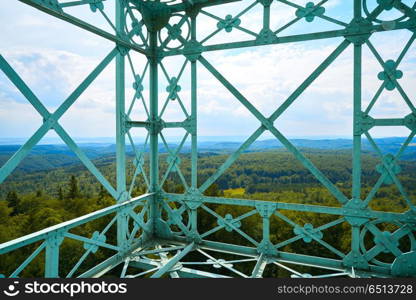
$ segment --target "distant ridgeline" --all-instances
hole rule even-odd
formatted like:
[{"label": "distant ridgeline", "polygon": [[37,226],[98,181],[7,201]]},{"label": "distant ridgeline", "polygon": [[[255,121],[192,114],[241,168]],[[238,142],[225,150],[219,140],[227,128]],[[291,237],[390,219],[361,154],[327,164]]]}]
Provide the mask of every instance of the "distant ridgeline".
[{"label": "distant ridgeline", "polygon": [[[18,171],[29,172],[40,171],[80,164],[80,162],[73,152],[65,145],[40,145],[34,147],[28,156],[17,168]],[[311,153],[321,150],[345,151],[345,153],[352,148],[352,140],[346,139],[324,139],[320,140],[304,139],[294,139],[290,141],[297,147]],[[109,143],[84,143],[79,145],[90,159],[99,160],[104,160],[113,159],[116,149],[116,145]],[[235,151],[241,144],[241,142],[217,142],[207,141],[199,143],[199,150],[202,155],[211,154],[226,154]],[[274,139],[272,140],[263,140],[254,142],[246,152],[255,152],[286,151],[278,140]],[[396,154],[404,142],[406,138],[400,137],[387,138],[374,139],[381,150],[385,153]],[[0,145],[0,167],[19,149],[20,145]],[[409,161],[416,161],[416,140],[414,140],[402,155],[400,160]],[[364,153],[374,153],[373,149],[367,140],[363,140],[363,149]],[[185,144],[181,151],[184,153],[190,153],[190,145]],[[159,144],[160,153],[167,153],[164,145]],[[131,146],[127,146],[127,150],[132,157],[132,150]],[[177,144],[172,143],[168,146],[174,149]]]},{"label": "distant ridgeline", "polygon": [[[294,191],[307,187],[322,187],[315,177],[294,158],[292,154],[287,152],[282,147],[274,150],[265,148],[270,141],[262,141],[257,144],[232,165],[227,172],[216,181],[216,186],[220,191],[243,188],[246,194],[275,192],[283,190],[290,190]],[[29,157],[25,159],[21,165],[0,187],[0,198],[5,199],[8,192],[15,191],[20,194],[33,193],[41,191],[52,196],[58,196],[59,189],[67,190],[67,184],[72,174],[78,178],[81,192],[87,197],[96,195],[101,189],[100,185],[84,166],[79,163],[78,158],[65,147],[66,146],[37,146]],[[346,141],[332,140],[327,143],[320,141],[302,140],[305,145],[321,144],[329,147],[328,143],[338,144],[338,149],[324,149],[302,148],[306,156],[334,183],[348,190],[351,184],[351,152]],[[199,181],[203,182],[225,161],[234,143],[227,143],[227,147],[220,148],[224,143],[205,143],[199,157]],[[108,180],[115,183],[115,159],[112,145],[84,145],[84,150]],[[406,152],[405,159],[399,162],[401,168],[399,176],[404,185],[411,192],[416,189],[416,154],[412,150]],[[363,153],[363,186],[373,186],[379,175],[377,168],[379,160],[375,153],[369,151]],[[177,175],[172,174],[165,183],[164,189],[182,193],[183,188]],[[181,169],[186,179],[190,179],[190,153],[185,150],[181,157]],[[380,148],[386,153],[395,153],[401,143],[397,142],[380,144]],[[16,146],[0,146],[0,159],[5,160],[9,157]],[[160,162],[162,175],[167,166],[167,157],[162,148]],[[131,179],[133,173],[132,162],[133,156],[128,157],[128,175]],[[143,178],[138,176],[139,185],[137,193],[143,192],[140,186],[144,186]],[[145,155],[144,169],[148,171],[147,155]],[[394,184],[391,188],[395,190]]]}]

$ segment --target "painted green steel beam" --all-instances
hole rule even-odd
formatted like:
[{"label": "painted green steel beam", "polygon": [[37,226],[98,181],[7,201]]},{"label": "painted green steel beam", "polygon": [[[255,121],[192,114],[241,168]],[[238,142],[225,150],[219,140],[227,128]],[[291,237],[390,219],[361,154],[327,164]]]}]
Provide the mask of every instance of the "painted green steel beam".
[{"label": "painted green steel beam", "polygon": [[[345,30],[331,30],[333,31],[328,31],[295,35],[283,36],[279,37],[274,41],[262,41],[252,40],[219,44],[203,46],[199,49],[195,49],[195,54],[199,54],[199,51],[205,52],[237,49],[242,48],[281,44],[303,42],[323,39],[338,38],[344,37],[349,38],[366,34],[369,31],[364,31],[360,33],[349,33]],[[395,29],[386,29],[381,25],[373,25],[369,32],[373,33],[407,29],[411,30],[416,29],[416,25],[410,21],[405,21],[403,22],[397,22]],[[163,52],[163,56],[185,55],[184,50],[172,50]],[[191,49],[186,49],[186,55],[193,54]]]},{"label": "painted green steel beam", "polygon": [[83,244],[94,245],[95,245],[102,248],[105,248],[116,251],[120,251],[121,250],[120,247],[115,246],[104,242],[98,241],[100,240],[95,240],[78,235],[72,233],[68,233],[68,232],[64,234],[64,236],[71,239],[76,240],[83,242],[85,243]]},{"label": "painted green steel beam", "polygon": [[[149,82],[150,86],[149,90],[150,106],[150,119],[149,121],[151,125],[158,121],[158,78],[158,63],[156,58],[150,58],[150,75]],[[158,138],[159,132],[154,128],[149,132],[150,136],[150,172],[151,190],[155,192],[159,190],[159,186],[158,185],[159,181],[158,166]],[[156,54],[155,52],[157,47],[157,33],[151,31],[150,36],[150,46],[155,56]]]},{"label": "painted green steel beam", "polygon": [[49,130],[53,128],[55,124],[79,97],[108,65],[119,51],[115,47],[104,59],[86,78],[73,92],[59,107],[40,127],[32,136],[0,169],[0,183],[2,183],[8,176],[27,155],[30,151],[45,135]]},{"label": "painted green steel beam", "polygon": [[[189,119],[179,122],[164,122],[161,124],[163,128],[187,128],[193,125],[193,121]],[[126,121],[126,126],[130,128],[149,128],[152,124],[152,122],[148,121]]]},{"label": "painted green steel beam", "polygon": [[[299,153],[272,124],[290,105],[331,63],[348,45],[345,40],[292,95],[267,119],[209,64],[208,67],[227,88],[258,118],[262,125],[220,168],[216,173],[206,181],[200,189],[202,192],[224,172],[254,140],[266,130],[270,131],[289,148],[295,155]],[[398,221],[414,226],[416,221],[413,214],[407,213],[402,214],[372,211],[367,208],[357,209],[344,208],[285,203],[274,203],[240,199],[227,199],[216,197],[209,197],[201,196],[202,203],[213,203],[239,205],[246,205],[248,200],[265,219],[259,205],[269,206],[273,212],[283,209],[308,212],[325,213],[349,217],[360,218],[364,220],[377,219],[377,221],[391,222]],[[156,32],[151,32],[151,44],[148,53],[149,60],[155,64],[150,76],[150,87],[151,104],[148,124],[144,124],[149,128],[151,143],[151,152],[150,191],[159,192],[160,186],[158,170],[159,166],[158,161],[158,136],[160,132],[158,126],[161,121],[158,117],[158,92],[157,57],[165,55],[174,55],[175,51],[161,52],[157,49]],[[232,49],[239,47],[257,46],[264,44],[278,44],[293,41],[304,41],[331,37],[342,36],[349,41],[353,41],[355,36],[381,31],[386,31],[383,25],[375,25],[360,29],[359,31],[349,30],[348,25],[344,24],[345,30],[280,37],[275,41],[271,42],[253,41],[247,41],[207,46],[202,48],[202,52],[225,49]],[[125,166],[122,155],[125,145],[120,141],[121,137],[125,138],[123,128],[125,124],[119,99],[124,98],[124,90],[121,90],[125,79],[120,74],[121,64],[119,59],[117,78],[117,101],[118,105],[117,110],[118,123],[117,136],[118,153],[117,157],[117,192],[120,197],[121,179],[125,178]],[[45,240],[46,246],[46,262],[45,275],[50,278],[59,276],[58,270],[59,262],[59,237],[66,231],[62,231],[53,231]],[[361,114],[361,45],[354,41],[354,121],[360,126]],[[354,128],[353,169],[353,199],[359,199],[361,190],[360,178],[361,174],[361,162],[359,157],[361,150],[361,139],[362,131],[358,132],[357,128]],[[326,258],[318,258],[282,252],[281,258],[285,258],[288,262],[296,264],[316,266],[331,269],[340,262]],[[258,249],[243,247],[236,245],[230,245],[208,241],[202,241],[202,244],[214,245],[218,246],[216,251],[233,253],[239,255],[245,251],[258,253]],[[96,276],[101,275],[122,261],[123,257],[119,256],[104,263],[83,274]],[[167,195],[154,194],[150,198],[150,216],[154,225],[161,216],[158,207],[161,196]],[[195,110],[191,114],[191,121],[196,129],[196,63],[192,67],[191,89],[192,89],[191,105],[195,105]],[[395,29],[414,29],[416,25],[414,21],[415,13],[408,7],[401,7],[412,20],[404,22],[398,22]],[[374,126],[403,126],[405,119],[374,119]],[[357,242],[360,232],[360,228],[354,225],[352,231],[353,238],[352,249],[358,250]],[[362,0],[354,0],[354,18],[360,18],[362,11]],[[269,22],[270,12],[267,8],[267,4],[264,4],[263,19],[263,27],[269,30]],[[168,272],[182,257],[171,260],[157,272],[161,273]],[[59,117],[55,119],[52,114],[46,121],[53,123],[49,128],[54,128],[58,132],[61,128],[57,122]],[[196,130],[192,133],[192,123],[190,129],[183,127],[193,135],[192,155],[196,155]],[[380,4],[370,15],[367,19],[374,20],[384,9]],[[196,175],[196,165],[192,159],[192,188],[195,189],[197,180]],[[388,274],[387,268],[370,266],[369,272]],[[331,191],[331,187],[312,165],[312,173],[320,177],[326,187]],[[168,202],[177,201],[184,204],[184,198],[168,195]],[[167,128],[176,128],[182,125],[189,125],[182,122],[170,122]],[[124,41],[125,35],[119,35],[123,28],[118,21],[118,38]],[[197,222],[196,215],[196,209],[190,219],[194,228]],[[268,222],[264,222],[264,236],[269,237]],[[196,41],[195,21],[192,27],[192,39]],[[195,4],[194,0],[183,2],[183,7]],[[298,159],[311,168],[306,159],[297,155]],[[23,2],[40,2],[33,0],[19,0]],[[36,104],[41,111],[45,109],[42,105]],[[189,232],[185,227],[184,234],[189,236]],[[378,237],[379,233],[373,229],[373,234]],[[376,49],[369,49],[374,51],[380,62]],[[400,87],[400,93],[408,99]],[[80,237],[87,243],[90,239]],[[88,2],[84,1],[73,1],[73,3]],[[394,180],[395,175],[388,170]],[[218,0],[218,4],[227,2]],[[118,13],[119,20],[124,19]],[[96,172],[91,168],[93,174],[97,176]],[[188,58],[190,53],[188,47],[187,52]],[[185,53],[181,49],[178,54]],[[120,49],[125,46],[118,44]],[[260,259],[257,266],[261,267]],[[50,116],[46,110],[45,116]],[[348,200],[342,199],[342,204]],[[380,60],[383,67],[385,62]],[[70,140],[69,136],[63,140]],[[2,174],[2,169],[0,169],[0,177]],[[118,54],[118,59],[123,57]],[[89,163],[84,158],[83,162]],[[341,262],[341,267],[346,269]],[[143,226],[141,222],[136,224]],[[172,217],[170,212],[168,216]]]},{"label": "painted green steel beam", "polygon": [[[169,262],[175,258],[174,256],[171,260],[170,258],[169,260],[168,255],[169,254],[162,252],[157,255],[160,257],[160,262],[162,266],[166,266]],[[179,276],[175,269],[174,271],[173,269],[177,266],[173,265],[168,272],[166,272],[169,277],[172,278],[179,278]],[[157,246],[157,248],[161,248],[163,246]],[[160,269],[158,270],[156,270],[156,272],[160,271]],[[162,275],[160,277],[156,277],[157,279],[164,275]],[[176,254],[179,255],[180,253]],[[183,251],[182,249],[181,251]]]},{"label": "painted green steel beam", "polygon": [[241,0],[185,0],[181,3],[172,5],[169,5],[171,11],[174,12],[179,12],[188,10],[195,7],[199,9],[202,8],[215,6],[230,3],[243,1]]},{"label": "painted green steel beam", "polygon": [[[361,202],[362,185],[361,181],[362,177],[362,161],[361,157],[362,153],[362,130],[361,126],[362,116],[362,41],[357,41],[353,46],[353,123],[353,133],[352,168],[352,198],[353,206],[358,206]],[[351,254],[356,256],[361,255],[359,250],[360,236],[359,234],[360,230],[360,226],[352,223],[351,234]],[[353,8],[354,12],[354,19],[358,20],[362,18],[362,0],[354,0]]]},{"label": "painted green steel beam", "polygon": [[[159,65],[157,57],[158,38],[158,33],[153,31],[149,33],[149,49],[153,56],[148,57],[149,65],[149,121],[151,125],[149,128],[149,170],[149,176],[150,192],[157,193],[160,191],[159,178],[159,132],[158,124],[160,124],[159,113],[159,95],[158,91],[159,85],[159,72],[158,67]],[[161,214],[157,203],[159,199],[157,194],[155,194],[149,203],[150,208],[149,213],[151,232],[155,234],[158,218],[160,218]]]},{"label": "painted green steel beam", "polygon": [[276,109],[270,117],[270,120],[273,121],[277,120],[289,107],[293,103],[297,100],[300,95],[305,92],[306,89],[311,86],[314,81],[340,56],[348,47],[351,43],[345,40],[340,43],[328,57],[315,69],[284,102],[280,105],[278,109]]},{"label": "painted green steel beam", "polygon": [[[305,230],[303,227],[277,211],[273,214],[294,228],[298,228],[302,232],[293,237],[283,241],[274,244],[274,248],[278,250],[284,247],[304,238],[304,237],[308,237],[314,240],[322,245],[322,238],[315,238],[314,234],[338,225],[343,223],[347,220],[344,217],[336,219],[336,220],[314,228],[310,231]],[[341,257],[345,256],[338,251],[331,247],[327,247],[327,244],[323,244],[324,247]]]},{"label": "painted green steel beam", "polygon": [[[257,247],[259,246],[259,243],[253,238],[247,234],[243,231],[238,228],[231,220],[231,222],[226,220],[225,218],[218,214],[217,213],[206,206],[204,205],[202,205],[202,209],[203,209],[213,216],[218,220],[220,220],[234,231],[251,243]],[[243,218],[250,215],[252,213],[250,212],[242,216]]]},{"label": "painted green steel beam", "polygon": [[[208,203],[215,204],[235,206],[255,207],[261,205],[275,206],[275,210],[284,210],[325,214],[366,218],[382,220],[386,222],[390,222],[395,220],[406,223],[412,224],[416,224],[416,220],[412,215],[405,213],[399,213],[376,211],[368,209],[360,210],[351,208],[335,207],[315,205],[290,203],[246,199],[226,198],[216,197],[200,196],[204,203]],[[183,202],[184,195],[180,194],[175,194],[165,193],[164,197],[172,201]]]},{"label": "painted green steel beam", "polygon": [[60,245],[62,241],[62,238],[59,232],[55,232],[49,235],[45,241],[46,245],[45,250],[44,276],[47,278],[59,278],[59,267]]},{"label": "painted green steel beam", "polygon": [[120,46],[122,46],[135,51],[139,53],[147,55],[145,50],[129,42],[90,24],[86,22],[72,16],[64,12],[61,12],[39,4],[32,0],[17,0],[35,8],[57,18],[62,20],[95,34],[115,43]]},{"label": "painted green steel beam", "polygon": [[[363,203],[363,207],[367,206],[373,199],[381,186],[388,175],[388,173],[386,172],[380,176],[378,180],[369,193]],[[403,144],[394,158],[397,161],[401,156],[407,147],[412,141],[416,134],[416,132],[412,132]],[[365,134],[367,138],[370,142],[370,144],[374,145],[375,144],[371,136],[367,131]],[[373,146],[377,151],[378,148]],[[415,220],[415,218],[413,215],[413,220]]]},{"label": "painted green steel beam", "polygon": [[[333,30],[335,31],[320,32],[314,33],[285,36],[280,37],[274,41],[262,41],[252,40],[211,45],[204,46],[200,49],[203,53],[206,52],[225,50],[229,50],[242,48],[281,44],[310,41],[314,40],[340,37],[344,37],[344,30]],[[181,55],[185,54],[183,50],[173,50],[169,51],[163,52],[163,56],[168,56]],[[192,50],[187,50],[187,54],[192,54]],[[199,52],[195,52],[196,55]]]},{"label": "painted green steel beam", "polygon": [[147,200],[153,196],[152,194],[145,194],[141,196],[130,200],[123,203],[116,204],[105,208],[80,217],[75,219],[58,224],[39,231],[16,239],[11,241],[0,244],[0,254],[3,254],[36,242],[47,239],[49,235],[55,232],[61,232],[63,233],[71,229],[79,226],[102,217],[122,210],[130,208],[134,208],[143,203],[143,201]]},{"label": "painted green steel beam", "polygon": [[[41,102],[26,84],[1,55],[0,56],[0,68],[15,86],[22,94],[32,105],[45,120],[49,119],[51,115],[44,105]],[[54,126],[54,128],[57,133],[67,145],[78,157],[81,161],[87,168],[97,179],[106,189],[114,198],[116,194],[114,189],[97,168],[96,168],[85,154],[76,144],[73,140],[62,127],[57,121]]]},{"label": "painted green steel beam", "polygon": [[177,271],[177,272],[181,278],[232,278],[229,276],[227,276],[210,272],[194,269],[183,267],[182,268]]},{"label": "painted green steel beam", "polygon": [[123,254],[118,253],[110,257],[106,260],[88,270],[77,277],[78,278],[98,278],[111,270],[125,261],[129,254],[134,252],[140,249],[148,247],[154,244],[154,241],[144,240],[142,237],[129,244],[129,246]]},{"label": "painted green steel beam", "polygon": [[182,250],[186,247],[183,245],[179,246],[177,246],[171,247],[161,248],[150,250],[142,250],[138,252],[136,252],[130,256],[133,260],[135,257],[146,256],[144,255],[154,254],[158,254],[162,252],[170,252],[180,250]]},{"label": "painted green steel beam", "polygon": [[[333,23],[344,27],[348,26],[349,25],[339,20],[329,17],[324,14],[320,15],[316,15],[315,17],[320,18]],[[298,10],[299,9],[305,9],[302,6],[292,2],[284,0],[276,0],[279,2],[283,3],[292,7]],[[330,0],[323,0],[316,4],[315,5],[313,11],[317,11],[315,10],[319,7],[321,7],[329,1]],[[298,20],[300,20],[303,18],[297,17]]]},{"label": "painted green steel beam", "polygon": [[[210,73],[222,83],[224,87],[230,91],[237,99],[244,106],[261,122],[263,127],[271,132],[308,170],[330,191],[333,196],[337,198],[339,202],[346,203],[348,200],[342,192],[331,182],[327,178],[312,162],[308,159],[287,139],[284,136],[281,132],[274,127],[273,123],[274,119],[267,118],[262,115],[251,102],[244,97],[235,87],[204,58],[200,55],[199,60]],[[345,47],[349,44],[347,41]]]},{"label": "painted green steel beam", "polygon": [[96,178],[103,186],[112,197],[116,199],[118,195],[113,187],[110,183],[79,147],[74,141],[59,124],[60,123],[55,123],[54,128],[57,134],[59,135],[69,148],[71,150],[74,152],[83,164],[89,171],[93,175],[96,177]]},{"label": "painted green steel beam", "polygon": [[[89,245],[84,253],[81,257],[68,273],[65,277],[66,278],[71,278],[75,272],[77,272],[79,268],[87,258],[92,252],[92,251],[95,247],[93,245]],[[105,227],[99,234],[100,236],[104,236],[110,229],[113,226],[117,219],[117,214]]]},{"label": "painted green steel beam", "polygon": [[262,254],[258,257],[257,262],[252,272],[251,277],[252,278],[261,278],[265,268],[267,264],[267,260],[265,259],[263,254]]},{"label": "painted green steel beam", "polygon": [[[413,104],[411,99],[408,96],[403,89],[401,85],[398,81],[394,76],[389,76],[390,80],[395,84],[395,87],[412,112],[412,113],[416,114],[416,108]],[[383,69],[386,70],[386,63],[383,59],[380,54],[377,50],[369,40],[367,40],[366,43],[368,47],[375,57]]]},{"label": "painted green steel beam", "polygon": [[[348,46],[350,43],[347,41],[343,41],[306,79],[302,83],[279,107],[269,118],[270,122],[273,122],[284,113],[293,102],[317,79]],[[238,158],[252,143],[266,131],[266,126],[260,126],[239,148],[239,149],[232,154],[211,177],[207,179],[199,189],[202,193],[223,174]]]},{"label": "painted green steel beam", "polygon": [[[211,215],[216,216],[217,220],[221,220],[222,224],[215,227],[207,231],[200,234],[200,238],[205,238],[210,235],[226,227],[232,228],[234,231],[236,227],[234,224],[241,224],[241,221],[253,215],[257,214],[257,210],[253,210],[234,218],[233,219],[229,221],[223,218],[222,217],[211,213]],[[252,243],[256,244],[256,241],[252,242]],[[207,213],[210,213],[209,209]],[[237,233],[239,233],[238,230]]]},{"label": "painted green steel beam", "polygon": [[[368,140],[380,157],[381,161],[381,163],[387,172],[383,173],[383,177],[391,176],[389,177],[392,178],[394,183],[399,191],[401,195],[409,207],[414,211],[416,211],[416,208],[413,203],[409,196],[394,172],[392,171],[391,166],[389,166],[383,158],[384,158],[384,156],[381,150],[377,145],[374,140],[368,132],[366,134]],[[401,151],[407,148],[408,144],[404,143],[401,148]]]},{"label": "painted green steel beam", "polygon": [[[115,83],[116,109],[115,113],[116,115],[116,178],[117,198],[114,199],[120,203],[127,201],[130,196],[127,191],[126,168],[126,126],[125,121],[126,117],[125,106],[125,55],[121,51],[116,57]],[[121,213],[117,213],[117,246],[123,249],[127,248],[128,226],[128,215]],[[124,2],[120,1],[116,1],[115,6],[115,20],[117,33],[117,37],[121,39],[124,34],[125,22],[126,18]]]},{"label": "painted green steel beam", "polygon": [[26,84],[12,67],[8,63],[0,53],[0,69],[13,84],[21,93],[43,117],[49,115],[49,112],[33,92]]},{"label": "painted green steel beam", "polygon": [[[240,0],[183,0],[182,3],[166,4],[164,9],[171,14],[182,13],[194,9],[196,10],[208,7],[242,1]],[[133,4],[134,4],[139,11],[145,11],[149,10],[149,6],[146,6],[146,1],[138,0],[128,0]],[[150,5],[150,9],[153,8]]]},{"label": "painted green steel beam", "polygon": [[188,190],[188,186],[184,177],[177,162],[179,158],[179,154],[185,143],[190,133],[186,132],[180,143],[177,147],[175,151],[171,151],[162,133],[160,135],[163,141],[165,148],[169,154],[171,159],[171,160],[159,185],[163,186],[169,175],[170,174],[171,174],[173,170],[177,171],[180,178],[185,187],[186,190]]},{"label": "painted green steel beam", "polygon": [[374,119],[374,126],[405,126],[405,119],[403,118],[385,118],[381,119]]},{"label": "painted green steel beam", "polygon": [[[18,75],[7,63],[0,54],[0,67],[6,75],[14,84],[19,90],[42,116],[46,120],[50,117],[50,113],[48,111],[39,100],[21,79]],[[60,123],[55,123],[54,128],[58,134],[73,152],[77,154],[80,159],[93,175],[94,174],[97,178],[106,188],[108,192],[114,196],[115,192],[114,190],[108,182],[96,168],[65,131],[59,124]]]},{"label": "painted green steel beam", "polygon": [[[191,137],[191,188],[195,191],[198,187],[198,137],[198,121],[198,92],[197,94],[198,86],[198,76],[197,61],[192,59],[191,64],[191,120],[192,124]],[[197,21],[196,16],[191,16],[191,40],[196,41],[197,39]],[[196,231],[197,227],[196,221],[192,228]]]},{"label": "painted green steel beam", "polygon": [[153,278],[159,278],[169,271],[183,258],[190,252],[194,249],[195,246],[194,243],[191,243],[182,250],[172,258],[161,268],[150,277]]},{"label": "painted green steel beam", "polygon": [[224,268],[243,278],[247,278],[249,277],[245,274],[233,268],[232,264],[228,264],[224,261],[220,259],[218,259],[212,256],[206,252],[199,248],[197,251],[206,257],[210,260]]},{"label": "painted green steel beam", "polygon": [[[175,271],[179,276],[181,278],[231,278],[231,277],[218,274],[210,272],[193,269],[185,267],[181,267],[181,268]],[[138,269],[145,270],[151,270],[156,268],[156,270],[159,266],[158,262],[151,260],[141,260],[137,261],[131,261],[129,265],[130,266]]]},{"label": "painted green steel beam", "polygon": [[111,270],[119,265],[123,262],[123,258],[119,255],[117,254],[112,256],[85,272],[78,276],[77,278],[98,278],[100,277]]},{"label": "painted green steel beam", "polygon": [[15,271],[13,271],[9,277],[12,278],[16,278],[18,277],[20,273],[26,266],[31,263],[36,256],[46,247],[46,242],[44,242],[38,247],[37,247],[35,251],[28,257],[26,259]]},{"label": "painted green steel beam", "polygon": [[126,121],[126,126],[129,128],[145,128],[150,126],[151,124],[151,122],[145,121]]},{"label": "painted green steel beam", "polygon": [[[82,5],[90,4],[95,2],[97,0],[80,0],[78,1],[73,1],[69,2],[61,3],[59,5],[61,8],[77,6]],[[102,0],[104,2],[108,0]]]},{"label": "painted green steel beam", "polygon": [[[304,266],[309,266],[317,268],[340,271],[350,271],[351,268],[344,266],[343,261],[335,259],[315,256],[291,253],[279,251],[277,256],[268,256],[269,261],[274,261],[283,263],[287,263]],[[257,248],[250,247],[233,244],[228,244],[214,241],[202,240],[197,246],[202,249],[223,253],[251,257],[258,257],[258,252]],[[362,273],[377,276],[387,276],[391,275],[391,271],[390,267],[386,267],[374,265],[370,265],[367,270],[360,270]],[[186,243],[185,238],[177,237],[170,241],[163,241],[163,243],[175,243],[175,241],[180,244]]]}]

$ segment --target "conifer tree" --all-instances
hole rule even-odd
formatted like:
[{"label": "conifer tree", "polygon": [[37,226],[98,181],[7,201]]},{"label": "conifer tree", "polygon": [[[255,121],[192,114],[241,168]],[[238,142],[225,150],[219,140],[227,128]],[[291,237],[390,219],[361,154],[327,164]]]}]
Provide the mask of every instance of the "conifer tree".
[{"label": "conifer tree", "polygon": [[12,215],[16,215],[18,212],[17,208],[19,204],[20,200],[16,192],[17,191],[11,191],[7,193],[6,200],[10,208],[13,208],[13,211]]},{"label": "conifer tree", "polygon": [[58,191],[58,198],[59,200],[63,200],[64,198],[64,194],[61,186],[60,188],[59,186]]},{"label": "conifer tree", "polygon": [[78,197],[79,197],[80,194],[78,186],[78,182],[75,176],[73,174],[70,179],[69,186],[68,198],[70,199],[74,199]]}]

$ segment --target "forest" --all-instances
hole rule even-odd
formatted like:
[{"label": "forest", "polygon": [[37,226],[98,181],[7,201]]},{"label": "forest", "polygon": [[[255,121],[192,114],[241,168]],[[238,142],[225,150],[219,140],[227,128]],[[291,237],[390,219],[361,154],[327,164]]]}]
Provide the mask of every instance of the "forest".
[{"label": "forest", "polygon": [[[0,186],[0,242],[5,242],[99,209],[114,204],[114,201],[90,173],[82,165],[72,164],[44,171],[17,171]],[[330,206],[340,206],[334,197],[318,182],[314,176],[289,153],[283,150],[245,153],[204,193],[208,196],[214,196]],[[302,151],[347,197],[351,197],[351,152],[347,150],[335,150],[303,149]],[[399,191],[394,184],[386,182],[379,190],[370,205],[371,209],[392,212],[405,212],[408,208]],[[373,153],[364,153],[362,157],[362,198],[367,195],[380,176],[379,169],[380,159]],[[212,175],[229,155],[207,152],[200,154],[198,161],[198,183],[201,184]],[[343,223],[326,231],[325,241],[344,253],[349,251],[351,234],[349,224]],[[416,203],[416,166],[414,161],[400,161],[398,177],[412,201]],[[65,240],[61,248],[61,262],[62,276],[66,275],[84,251],[82,243]],[[301,226],[310,222],[315,227],[333,221],[336,217],[327,215],[287,211],[282,214]],[[312,255],[326,255],[331,258],[335,255],[315,242],[307,242],[301,240],[283,247],[283,251]],[[0,257],[0,273],[9,274],[34,250],[35,245]],[[271,235],[273,244],[285,240],[293,236],[293,228],[277,217],[271,219]],[[94,158],[94,164],[113,185],[115,181],[115,166],[114,155]],[[241,229],[256,240],[261,240],[261,219],[257,216],[252,216],[242,222]],[[185,189],[177,172],[171,172],[163,186],[163,190],[172,193],[183,193]],[[94,231],[103,229],[110,219],[105,217],[77,228],[78,235],[91,236]],[[210,239],[223,242],[229,242],[245,245],[246,241],[234,232],[222,230],[209,237]],[[210,208],[223,217],[227,214],[238,216],[248,211],[246,207],[219,205],[209,205]],[[21,277],[35,277],[43,275],[43,262],[41,256],[32,262],[22,273]],[[198,217],[199,228],[201,232],[217,226],[217,220],[205,212],[201,212]],[[190,183],[190,153],[185,153],[180,155],[180,168],[186,181]],[[146,186],[142,176],[138,176],[131,196],[137,196],[146,192]],[[108,253],[103,249],[88,258],[84,266],[104,259]],[[166,153],[159,156],[162,177],[168,166],[169,158]],[[134,172],[132,155],[128,157],[128,183],[130,183]],[[288,272],[276,269],[266,272],[265,276],[288,276]],[[110,230],[107,236],[107,242],[114,241],[116,232]],[[148,172],[148,158],[146,154],[142,165],[146,173]],[[303,267],[304,272],[310,271],[308,267]],[[388,260],[392,258],[385,254],[384,258]],[[384,227],[393,229],[391,224]],[[222,270],[223,274],[227,274],[227,270]]]}]

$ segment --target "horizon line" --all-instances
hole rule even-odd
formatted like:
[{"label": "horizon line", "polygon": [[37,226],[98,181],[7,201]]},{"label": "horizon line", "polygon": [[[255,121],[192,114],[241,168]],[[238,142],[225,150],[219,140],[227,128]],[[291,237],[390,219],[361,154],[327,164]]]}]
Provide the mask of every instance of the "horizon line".
[{"label": "horizon line", "polygon": [[[215,142],[219,143],[224,142],[243,142],[248,137],[244,136],[199,136],[198,143],[205,142]],[[73,140],[79,144],[115,144],[115,137],[74,137]],[[339,136],[293,136],[287,138],[290,140],[312,140],[316,141],[325,140],[345,140],[352,141],[353,137]],[[23,137],[11,137],[13,138],[6,137],[4,138],[0,137],[0,146],[13,145],[21,145],[29,138]],[[44,141],[40,141],[37,145],[65,145],[65,142],[59,137],[45,137]],[[405,136],[386,136],[384,137],[372,137],[376,139],[409,138]],[[272,137],[265,137],[265,138],[256,140],[256,142],[261,141],[271,141],[275,140],[280,141]],[[184,137],[178,136],[170,136],[175,140],[170,142],[177,142],[179,141]],[[143,139],[136,142],[140,142],[144,141],[144,137],[133,136],[133,138]],[[126,142],[126,146],[130,145]],[[361,138],[365,140],[365,137]],[[190,141],[185,142],[189,143]]]}]

